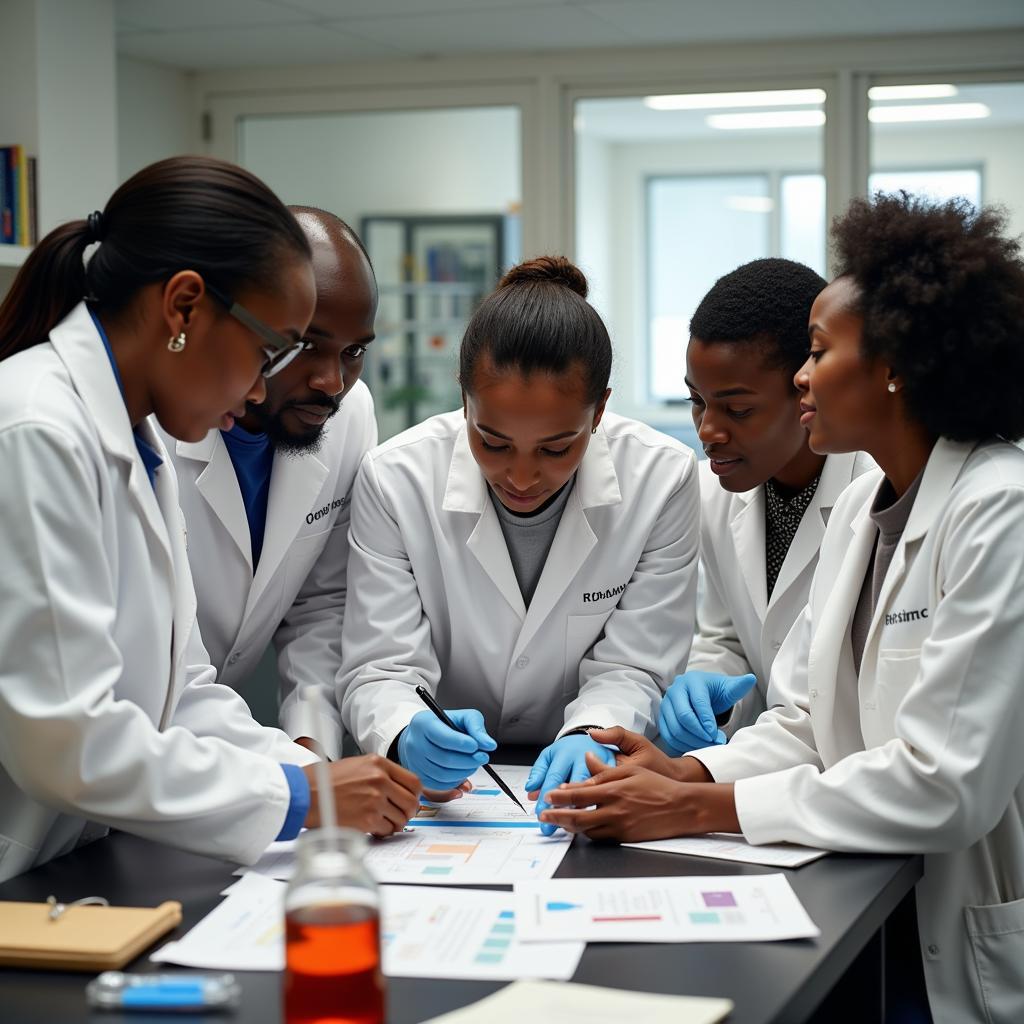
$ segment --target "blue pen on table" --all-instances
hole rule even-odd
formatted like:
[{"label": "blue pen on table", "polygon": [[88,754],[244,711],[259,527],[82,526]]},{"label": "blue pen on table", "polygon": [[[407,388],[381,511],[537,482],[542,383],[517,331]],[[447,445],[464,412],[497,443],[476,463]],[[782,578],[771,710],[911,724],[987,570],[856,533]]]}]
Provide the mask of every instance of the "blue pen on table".
[{"label": "blue pen on table", "polygon": [[[421,685],[416,685],[415,690],[417,695],[434,715],[443,723],[454,731],[459,733],[466,734],[456,726],[434,699],[428,690]],[[507,785],[488,763],[481,767],[500,788],[525,814],[529,813]]]}]

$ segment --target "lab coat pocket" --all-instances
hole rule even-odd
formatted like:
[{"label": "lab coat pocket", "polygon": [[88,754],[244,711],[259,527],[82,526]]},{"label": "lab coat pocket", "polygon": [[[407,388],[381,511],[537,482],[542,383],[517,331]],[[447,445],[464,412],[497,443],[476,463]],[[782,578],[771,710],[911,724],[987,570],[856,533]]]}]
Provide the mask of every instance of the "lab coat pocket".
[{"label": "lab coat pocket", "polygon": [[578,692],[580,684],[580,664],[583,658],[600,637],[604,626],[613,609],[606,612],[586,615],[573,615],[567,617],[563,685],[563,695],[573,695]]},{"label": "lab coat pocket", "polygon": [[894,735],[893,728],[897,710],[918,676],[920,668],[920,648],[907,649],[889,649],[879,651],[875,676],[874,693],[864,693],[865,707],[869,709],[873,702],[877,711],[879,725],[886,733],[883,742]]},{"label": "lab coat pocket", "polygon": [[987,906],[968,906],[965,911],[966,920],[978,983],[985,1010],[985,1020],[992,1024],[1008,1024],[1024,1020],[1024,898],[1005,903]]}]

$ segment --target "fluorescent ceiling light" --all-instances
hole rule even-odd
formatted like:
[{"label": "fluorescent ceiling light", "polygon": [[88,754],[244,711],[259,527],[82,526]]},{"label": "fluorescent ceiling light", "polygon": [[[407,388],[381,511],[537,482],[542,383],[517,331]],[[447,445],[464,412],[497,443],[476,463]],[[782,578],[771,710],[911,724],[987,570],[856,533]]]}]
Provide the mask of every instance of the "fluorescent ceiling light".
[{"label": "fluorescent ceiling light", "polygon": [[869,120],[874,123],[894,123],[978,119],[990,117],[990,109],[984,103],[960,103],[958,104],[936,104],[872,107],[869,111]]},{"label": "fluorescent ceiling light", "polygon": [[647,107],[657,110],[705,110],[755,106],[822,105],[826,98],[826,91],[819,89],[803,89],[799,90],[779,90],[700,94],[658,95],[645,97],[644,103]]},{"label": "fluorescent ceiling light", "polygon": [[959,94],[956,86],[949,84],[931,84],[923,85],[877,86],[869,88],[868,95],[871,100],[902,100],[951,98]]},{"label": "fluorescent ceiling light", "polygon": [[727,208],[738,211],[765,214],[771,213],[774,208],[774,202],[772,198],[767,196],[752,196],[736,195],[725,198],[725,204]]},{"label": "fluorescent ceiling light", "polygon": [[817,127],[825,124],[826,116],[824,111],[815,110],[777,111],[749,112],[726,114],[711,114],[706,119],[707,126],[715,129],[728,130]]}]

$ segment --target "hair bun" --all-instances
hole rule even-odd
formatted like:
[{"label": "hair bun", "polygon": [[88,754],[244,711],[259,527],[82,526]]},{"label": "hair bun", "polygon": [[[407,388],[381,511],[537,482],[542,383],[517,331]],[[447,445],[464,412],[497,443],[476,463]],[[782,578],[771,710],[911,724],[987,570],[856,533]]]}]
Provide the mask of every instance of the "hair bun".
[{"label": "hair bun", "polygon": [[588,293],[587,279],[580,269],[563,256],[541,256],[525,261],[510,269],[498,283],[498,289],[503,289],[517,284],[546,281],[563,285],[585,299]]}]

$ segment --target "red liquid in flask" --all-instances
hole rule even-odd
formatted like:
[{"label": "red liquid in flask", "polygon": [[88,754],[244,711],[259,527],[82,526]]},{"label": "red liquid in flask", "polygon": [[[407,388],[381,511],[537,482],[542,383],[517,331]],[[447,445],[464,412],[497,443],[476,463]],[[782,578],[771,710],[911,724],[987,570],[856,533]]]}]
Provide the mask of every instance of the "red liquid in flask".
[{"label": "red liquid in flask", "polygon": [[287,1024],[384,1024],[384,981],[380,969],[379,918],[375,908],[350,904],[323,904],[296,909],[286,914],[286,964],[284,984],[285,1017]]}]

